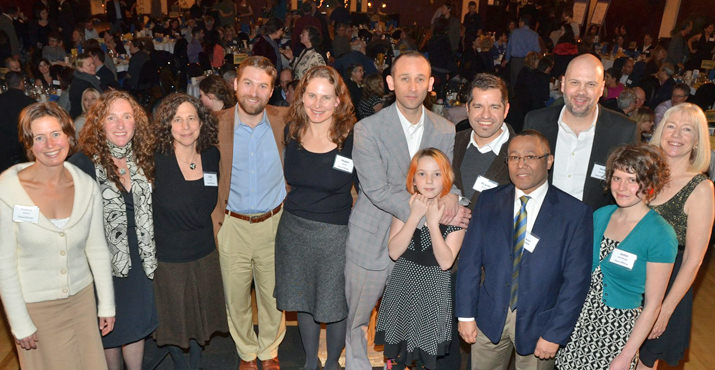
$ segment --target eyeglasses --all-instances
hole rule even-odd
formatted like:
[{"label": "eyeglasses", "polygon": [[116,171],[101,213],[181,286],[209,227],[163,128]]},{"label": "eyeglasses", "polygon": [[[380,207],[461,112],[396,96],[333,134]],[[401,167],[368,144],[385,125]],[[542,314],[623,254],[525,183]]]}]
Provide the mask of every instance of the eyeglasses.
[{"label": "eyeglasses", "polygon": [[540,156],[532,155],[523,156],[509,155],[506,159],[507,163],[518,163],[522,160],[523,160],[528,164],[534,163],[538,160],[545,158],[551,155],[551,153],[546,153]]}]

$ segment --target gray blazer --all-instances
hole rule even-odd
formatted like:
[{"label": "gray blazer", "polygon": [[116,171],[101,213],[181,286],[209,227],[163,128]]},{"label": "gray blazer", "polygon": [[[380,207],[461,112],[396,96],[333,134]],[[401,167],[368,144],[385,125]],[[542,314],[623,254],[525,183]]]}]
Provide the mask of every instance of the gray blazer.
[{"label": "gray blazer", "polygon": [[[391,262],[387,251],[388,233],[393,216],[406,221],[409,215],[410,209],[408,204],[410,196],[406,189],[405,181],[411,159],[409,155],[406,138],[398,117],[397,106],[393,104],[358,122],[354,129],[354,144],[352,156],[359,179],[359,187],[358,198],[350,217],[346,253],[346,258],[367,270],[382,270],[388,267]],[[451,122],[425,108],[424,131],[419,149],[434,147],[444,152],[451,162],[453,155],[455,128]],[[452,192],[460,192],[454,186]]]}]

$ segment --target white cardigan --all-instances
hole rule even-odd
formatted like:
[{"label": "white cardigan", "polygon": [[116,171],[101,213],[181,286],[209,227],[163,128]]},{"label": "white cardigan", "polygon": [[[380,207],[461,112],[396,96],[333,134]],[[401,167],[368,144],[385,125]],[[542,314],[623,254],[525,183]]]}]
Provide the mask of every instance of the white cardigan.
[{"label": "white cardigan", "polygon": [[115,317],[114,295],[109,252],[104,235],[102,200],[98,186],[95,181],[72,164],[65,162],[64,166],[72,176],[74,184],[74,201],[71,215],[65,227],[60,229],[53,225],[40,211],[37,223],[13,221],[14,206],[35,206],[19,181],[18,172],[32,164],[26,163],[15,165],[0,175],[0,292],[13,334],[16,338],[25,338],[37,330],[28,314],[26,303],[40,302],[67,298],[77,293],[94,281],[98,299],[98,317]]}]

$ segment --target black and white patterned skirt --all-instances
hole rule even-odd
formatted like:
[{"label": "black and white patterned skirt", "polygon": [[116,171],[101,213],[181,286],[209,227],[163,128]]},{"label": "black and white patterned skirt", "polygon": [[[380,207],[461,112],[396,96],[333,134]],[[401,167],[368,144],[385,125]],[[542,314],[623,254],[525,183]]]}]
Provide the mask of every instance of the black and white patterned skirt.
[{"label": "black and white patterned skirt", "polygon": [[[585,302],[569,342],[566,346],[560,349],[556,358],[556,365],[559,370],[587,370],[608,369],[611,362],[621,352],[630,336],[642,308],[628,309],[618,309],[609,307],[602,302],[603,290],[603,276],[600,266],[592,272],[590,288]],[[600,255],[601,260],[618,246],[618,242],[604,237],[601,242]],[[630,370],[635,369],[637,362],[637,355],[631,363]]]}]

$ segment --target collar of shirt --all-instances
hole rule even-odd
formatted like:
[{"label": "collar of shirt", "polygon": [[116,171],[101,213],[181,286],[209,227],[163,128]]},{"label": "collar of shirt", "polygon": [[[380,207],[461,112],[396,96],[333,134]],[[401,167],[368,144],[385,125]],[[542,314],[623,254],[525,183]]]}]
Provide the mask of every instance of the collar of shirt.
[{"label": "collar of shirt", "polygon": [[526,194],[521,190],[515,187],[514,209],[514,216],[518,213],[521,206],[521,202],[519,198],[524,195],[531,197],[526,204],[527,220],[527,232],[531,233],[534,224],[544,200],[549,186],[548,181],[545,181],[544,183],[535,189],[530,194]]},{"label": "collar of shirt", "polygon": [[416,124],[412,124],[402,113],[398,107],[396,107],[397,113],[406,138],[408,145],[408,149],[410,153],[410,158],[414,155],[419,147],[424,129],[424,125],[425,109],[422,105],[422,110],[420,118]]},{"label": "collar of shirt", "polygon": [[[563,119],[563,116],[567,106],[564,105],[560,113],[558,120],[559,129],[563,130],[567,133],[576,137],[578,137],[568,125]],[[598,119],[599,111],[599,107],[597,103],[596,110],[593,121],[590,126],[588,130],[582,131],[581,134],[592,135],[595,133],[595,126]]]},{"label": "collar of shirt", "polygon": [[506,143],[509,139],[510,135],[505,123],[502,123],[501,129],[502,131],[498,137],[493,140],[489,143],[481,147],[477,144],[474,138],[475,134],[473,130],[471,135],[469,143],[467,147],[471,145],[477,148],[478,151],[483,154],[487,153],[490,151],[494,152],[495,155],[499,155],[501,149],[504,143]]},{"label": "collar of shirt", "polygon": [[261,120],[256,126],[251,128],[250,126],[242,122],[238,114],[238,104],[236,104],[234,111],[235,111],[234,116],[234,122],[238,124],[234,126],[234,130],[236,130],[237,129],[239,125],[243,125],[253,129],[260,126],[264,124],[266,124],[270,125],[267,118],[267,115],[264,109]]}]

